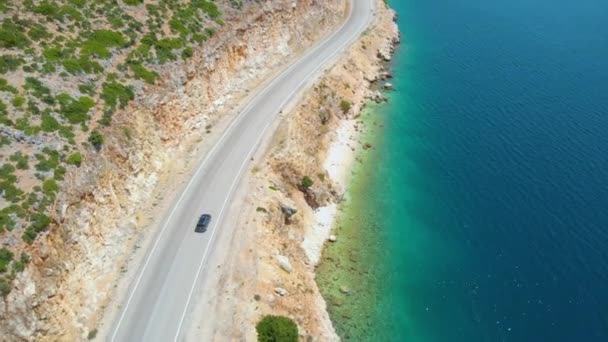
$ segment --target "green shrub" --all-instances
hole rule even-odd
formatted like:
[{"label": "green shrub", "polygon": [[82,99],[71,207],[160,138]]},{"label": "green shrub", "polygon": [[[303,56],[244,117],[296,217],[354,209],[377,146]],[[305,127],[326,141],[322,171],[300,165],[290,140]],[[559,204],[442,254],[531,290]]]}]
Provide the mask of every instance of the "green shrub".
[{"label": "green shrub", "polygon": [[29,41],[27,37],[22,33],[22,28],[14,24],[10,19],[8,20],[4,19],[1,27],[0,28],[0,48],[24,48],[29,46]]},{"label": "green shrub", "polygon": [[4,74],[10,71],[15,71],[20,65],[24,63],[23,59],[8,55],[2,55],[4,56],[0,56],[0,74]]},{"label": "green shrub", "polygon": [[12,288],[10,281],[3,277],[0,277],[0,294],[2,297],[6,297],[10,292]]},{"label": "green shrub", "polygon": [[143,0],[123,0],[123,2],[127,5],[131,6],[135,6],[139,5],[143,3]]},{"label": "green shrub", "polygon": [[37,41],[42,40],[46,40],[52,37],[52,34],[48,33],[48,32],[45,27],[39,24],[37,24],[31,28],[27,33],[32,40]]},{"label": "green shrub", "polygon": [[57,166],[59,167],[55,168],[53,178],[56,180],[60,181],[64,180],[64,176],[66,172],[66,168],[62,166]]},{"label": "green shrub", "polygon": [[41,116],[41,127],[42,131],[47,132],[53,132],[60,129],[62,127],[59,123],[51,114],[47,114],[43,113]]},{"label": "green shrub", "polygon": [[308,188],[310,188],[314,183],[314,181],[308,176],[304,176],[301,181],[301,186],[307,189]]},{"label": "green shrub", "polygon": [[45,194],[50,195],[55,193],[59,190],[59,186],[54,179],[48,179],[44,181],[42,187]]},{"label": "green shrub", "polygon": [[207,0],[192,0],[192,6],[196,7],[200,9],[204,12],[210,17],[214,19],[219,17],[221,13],[219,11],[215,3],[211,2]]},{"label": "green shrub", "polygon": [[15,96],[12,101],[12,105],[15,107],[21,107],[25,102],[25,98],[22,96]]},{"label": "green shrub", "polygon": [[177,38],[164,38],[156,41],[155,46],[156,56],[160,64],[164,64],[168,61],[173,61],[178,58],[172,53],[172,50],[178,49],[182,48],[183,44],[182,40]]},{"label": "green shrub", "polygon": [[16,162],[16,168],[21,170],[28,169],[29,167],[28,162],[29,158],[27,155],[23,155],[21,151],[18,151],[11,155],[9,159],[14,162]]},{"label": "green shrub", "polygon": [[77,59],[75,58],[71,58],[65,59],[62,63],[62,65],[67,72],[74,75],[85,73],[88,74],[95,74],[103,72],[103,67],[97,62],[93,60],[86,58],[82,57]]},{"label": "green shrub", "polygon": [[39,233],[47,229],[51,222],[51,219],[47,216],[43,214],[37,213],[33,213],[30,217],[30,225],[25,231],[22,236],[22,238],[26,243],[31,244],[36,238]]},{"label": "green shrub", "polygon": [[95,94],[95,84],[93,83],[88,83],[86,84],[82,84],[78,86],[80,92],[92,96],[96,95]]},{"label": "green shrub", "polygon": [[14,255],[11,251],[4,247],[0,249],[0,273],[3,273],[7,271],[8,266],[12,260]]},{"label": "green shrub", "polygon": [[193,56],[193,49],[190,47],[186,47],[182,52],[182,59],[187,60],[185,59],[189,58]]},{"label": "green shrub", "polygon": [[60,8],[60,12],[59,13],[60,17],[59,20],[61,20],[65,17],[77,22],[80,22],[84,20],[84,18],[81,13],[77,9],[73,7],[68,5],[65,5]]},{"label": "green shrub", "polygon": [[48,2],[46,0],[42,2],[37,6],[33,8],[33,12],[42,15],[46,17],[50,20],[57,19],[60,17],[60,7],[53,3]]},{"label": "green shrub", "polygon": [[23,196],[24,192],[15,186],[15,181],[5,180],[0,182],[0,193],[7,201],[15,203],[21,200],[22,196]]},{"label": "green shrub", "polygon": [[112,57],[108,48],[116,48],[125,46],[127,42],[119,32],[108,30],[97,30],[92,32],[84,43],[81,49],[81,54],[86,57],[95,56],[99,58],[106,59]]},{"label": "green shrub", "polygon": [[28,255],[24,252],[22,252],[21,255],[20,260],[14,262],[12,268],[14,272],[22,272],[24,271],[27,264],[29,263],[30,259],[29,255]]},{"label": "green shrub", "polygon": [[60,161],[60,156],[58,151],[52,150],[45,148],[45,151],[49,158],[43,154],[35,154],[35,158],[39,161],[35,166],[37,171],[46,172],[53,170],[59,165]]},{"label": "green shrub", "polygon": [[339,105],[343,113],[346,113],[350,111],[351,107],[351,103],[349,101],[343,100],[342,100]]},{"label": "green shrub", "polygon": [[3,78],[0,78],[0,91],[3,91],[15,94],[19,93],[18,92],[16,88],[9,84],[7,80]]},{"label": "green shrub", "polygon": [[120,108],[124,108],[128,103],[130,101],[134,99],[134,93],[131,87],[122,84],[117,82],[111,82],[109,83],[104,83],[101,96],[104,100],[107,108],[114,110],[118,104]]},{"label": "green shrub", "polygon": [[[26,81],[24,85],[25,90],[29,92],[36,97],[42,99],[45,103],[52,102],[48,98],[50,95],[50,89],[43,85],[41,81],[32,77],[26,77]],[[54,103],[54,98],[53,101]]]},{"label": "green shrub", "polygon": [[100,132],[96,130],[93,130],[90,134],[89,138],[88,139],[89,143],[97,150],[101,150],[100,149],[104,142],[104,139]]},{"label": "green shrub", "polygon": [[67,57],[68,55],[66,52],[59,47],[52,47],[43,50],[43,55],[48,61],[52,62],[56,62],[61,60]]},{"label": "green shrub", "polygon": [[60,113],[72,124],[84,123],[88,118],[88,113],[90,109],[94,106],[94,102],[90,97],[83,96],[76,100],[69,96],[68,94],[63,93],[59,95],[58,94],[57,99],[60,105]]},{"label": "green shrub", "polygon": [[66,163],[70,165],[75,165],[79,167],[81,165],[82,159],[82,155],[78,152],[76,152],[72,154],[66,159]]},{"label": "green shrub", "polygon": [[146,68],[140,63],[130,63],[129,65],[136,79],[141,79],[150,84],[154,84],[159,76],[156,72],[152,71],[151,71]]},{"label": "green shrub", "polygon": [[258,342],[298,342],[298,328],[294,321],[289,318],[282,316],[267,315],[256,325],[256,329],[258,338]]}]

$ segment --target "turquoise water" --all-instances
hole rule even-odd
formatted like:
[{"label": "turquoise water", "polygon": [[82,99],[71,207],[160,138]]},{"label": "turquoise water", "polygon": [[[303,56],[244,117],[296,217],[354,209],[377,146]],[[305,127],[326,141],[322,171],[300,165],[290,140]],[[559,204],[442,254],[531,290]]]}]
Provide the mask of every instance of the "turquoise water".
[{"label": "turquoise water", "polygon": [[346,340],[361,341],[608,341],[608,1],[514,0],[489,1],[475,0],[394,0],[389,2],[398,12],[403,41],[393,63],[395,89],[388,105],[372,107],[364,116],[372,130],[367,138],[375,148],[363,153],[337,229],[338,243],[327,247],[317,276],[339,334]]}]

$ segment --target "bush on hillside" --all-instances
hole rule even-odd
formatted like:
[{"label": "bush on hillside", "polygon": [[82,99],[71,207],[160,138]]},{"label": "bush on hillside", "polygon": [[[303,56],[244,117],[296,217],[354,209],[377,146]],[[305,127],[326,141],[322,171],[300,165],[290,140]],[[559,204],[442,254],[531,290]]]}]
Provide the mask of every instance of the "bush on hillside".
[{"label": "bush on hillside", "polygon": [[258,342],[298,342],[298,328],[294,321],[287,317],[269,315],[266,316],[257,324],[256,329],[258,336]]},{"label": "bush on hillside", "polygon": [[306,188],[310,188],[314,183],[314,181],[308,176],[304,176],[302,179],[301,183],[302,187]]},{"label": "bush on hillside", "polygon": [[351,103],[349,101],[343,100],[340,103],[340,107],[343,112],[343,113],[347,113],[351,108]]}]

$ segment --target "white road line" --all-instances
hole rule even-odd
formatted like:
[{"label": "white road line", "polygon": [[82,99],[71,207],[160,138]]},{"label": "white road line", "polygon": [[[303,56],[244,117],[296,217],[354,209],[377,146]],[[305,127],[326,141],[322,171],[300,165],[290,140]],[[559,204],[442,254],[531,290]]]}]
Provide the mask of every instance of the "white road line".
[{"label": "white road line", "polygon": [[[210,239],[206,247],[205,252],[198,268],[195,279],[190,290],[186,304],[178,325],[178,329],[175,336],[174,341],[177,342],[179,338],[185,317],[187,313],[193,293],[196,287],[197,282],[214,238],[217,227],[221,226],[224,211],[228,202],[232,197],[233,192],[236,185],[241,179],[243,171],[251,157],[257,149],[260,142],[264,137],[267,130],[274,122],[274,120],[266,124],[263,130],[242,164],[236,177],[231,185],[227,196],[224,201]],[[300,91],[300,87],[305,83],[310,81],[309,77],[319,71],[330,60],[343,52],[345,47],[352,44],[363,30],[362,29],[357,32],[343,44],[333,53],[326,58],[304,78],[288,96],[278,108],[283,108],[285,104],[292,100],[295,94]],[[365,28],[370,24],[371,15],[367,22],[362,28]],[[352,13],[352,5],[350,14],[349,12],[349,18]]]}]

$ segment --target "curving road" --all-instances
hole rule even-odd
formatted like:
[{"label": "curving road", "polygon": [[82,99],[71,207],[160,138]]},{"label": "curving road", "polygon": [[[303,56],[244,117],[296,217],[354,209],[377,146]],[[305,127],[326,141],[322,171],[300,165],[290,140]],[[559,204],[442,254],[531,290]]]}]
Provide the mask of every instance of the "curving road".
[{"label": "curving road", "polygon": [[[249,103],[227,129],[200,165],[177,202],[168,214],[154,243],[147,254],[115,320],[108,337],[110,341],[164,341],[176,341],[184,338],[180,335],[185,331],[194,293],[201,290],[195,286],[208,271],[205,267],[216,232],[220,229],[234,231],[233,227],[221,223],[229,202],[248,162],[263,138],[271,132],[267,130],[278,117],[282,107],[319,76],[321,68],[335,62],[339,54],[354,42],[368,25],[373,17],[375,0],[352,0],[351,13],[343,25],[332,35],[322,42],[278,76]],[[201,213],[209,213],[214,217],[206,233],[200,234],[194,232],[195,223]]]}]

